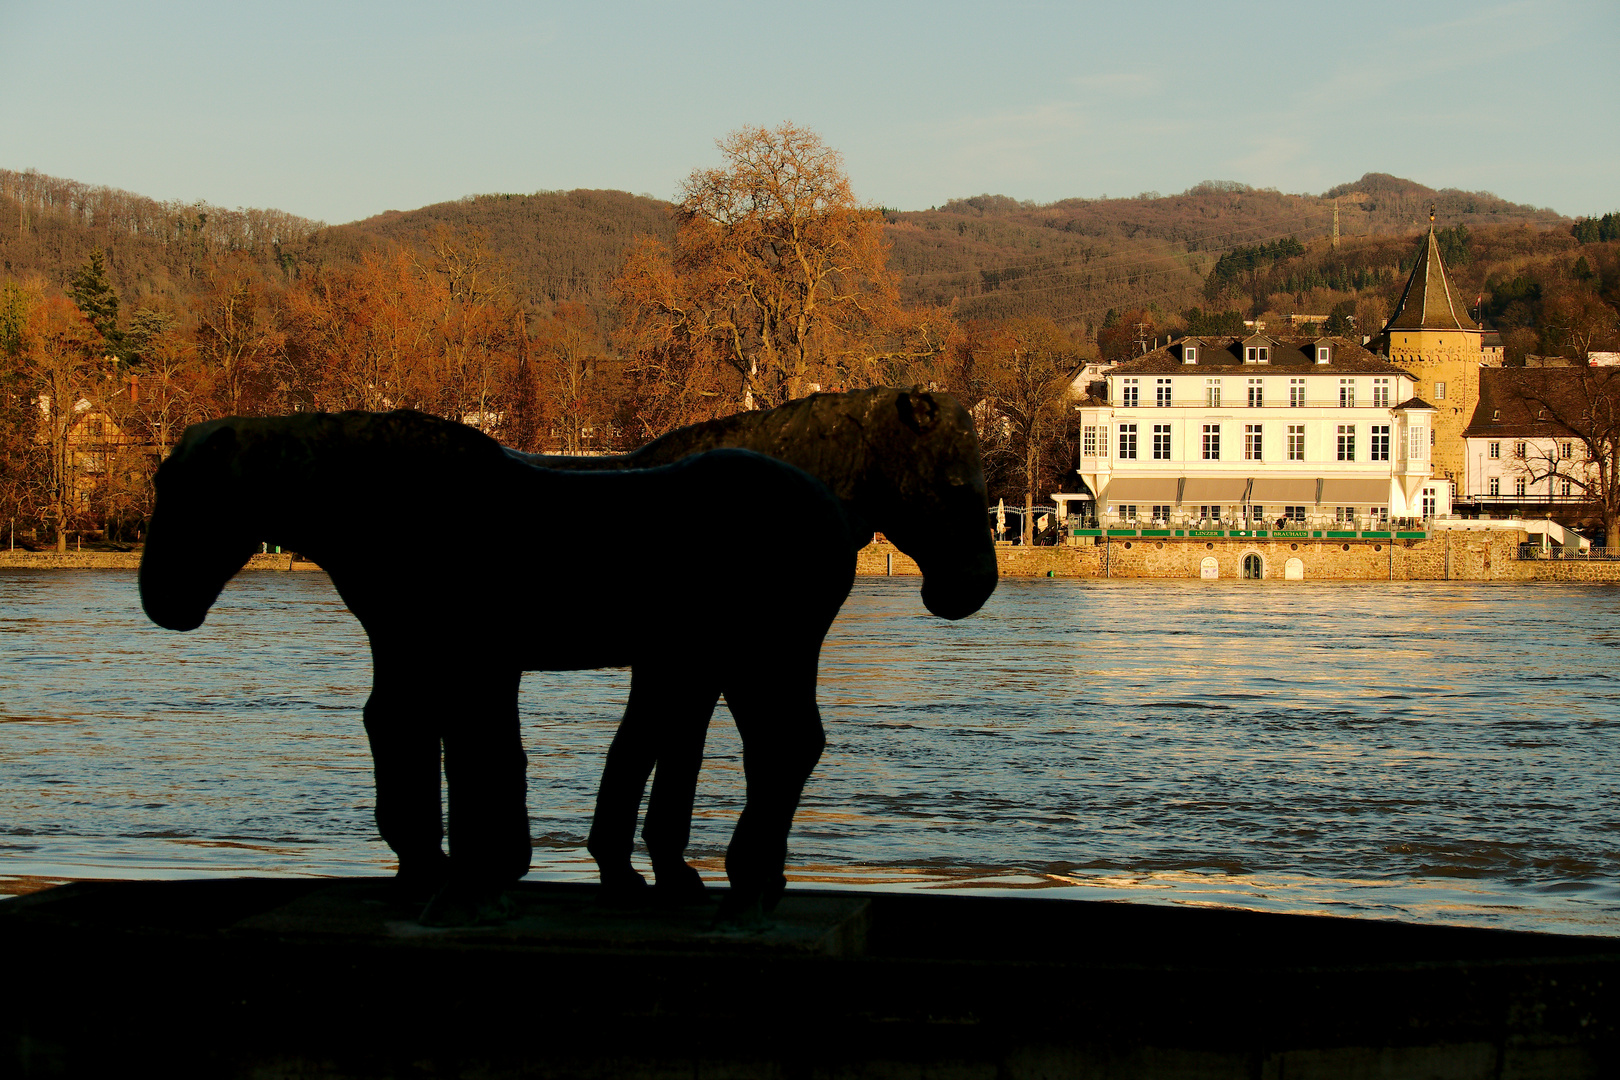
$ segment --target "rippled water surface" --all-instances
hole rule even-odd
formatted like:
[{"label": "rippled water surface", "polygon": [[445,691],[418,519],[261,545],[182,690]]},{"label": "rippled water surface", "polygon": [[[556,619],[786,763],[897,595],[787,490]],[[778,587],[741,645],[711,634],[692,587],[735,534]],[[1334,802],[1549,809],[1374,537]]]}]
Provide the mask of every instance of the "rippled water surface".
[{"label": "rippled water surface", "polygon": [[[820,695],[830,746],[810,783],[791,839],[791,877],[886,887],[1041,888],[1060,895],[1233,905],[1620,935],[1620,588],[1567,586],[1005,581],[980,615],[952,625],[924,613],[912,578],[859,580],[823,652]],[[22,890],[38,879],[247,873],[387,873],[392,864],[371,823],[370,767],[360,716],[370,677],[365,638],[321,574],[256,573],[235,579],[201,630],[181,635],[153,628],[140,612],[132,573],[5,571],[0,585],[0,889]],[[629,685],[626,671],[526,675],[522,698],[537,876],[590,877],[583,846],[598,773]],[[714,877],[741,800],[740,747],[723,707],[712,726],[694,837],[694,862]]]}]

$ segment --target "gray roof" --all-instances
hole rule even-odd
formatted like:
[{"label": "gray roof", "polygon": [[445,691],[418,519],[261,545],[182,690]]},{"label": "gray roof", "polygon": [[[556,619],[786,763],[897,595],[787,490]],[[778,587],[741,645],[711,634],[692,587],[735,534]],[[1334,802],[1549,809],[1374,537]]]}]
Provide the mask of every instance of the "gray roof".
[{"label": "gray roof", "polygon": [[1384,328],[1385,333],[1392,329],[1474,330],[1479,329],[1469,316],[1465,305],[1457,294],[1446,273],[1432,224],[1394,314]]},{"label": "gray roof", "polygon": [[[1108,374],[1126,375],[1184,373],[1191,369],[1238,369],[1253,372],[1257,369],[1280,369],[1286,373],[1411,375],[1407,371],[1368,351],[1360,345],[1341,337],[1263,335],[1271,344],[1272,352],[1267,365],[1246,364],[1243,357],[1243,345],[1257,335],[1188,337],[1116,366]],[[1328,344],[1332,348],[1331,362],[1325,365],[1315,363],[1314,349],[1319,342]],[[1181,350],[1187,343],[1200,347],[1196,365],[1184,365]]]}]

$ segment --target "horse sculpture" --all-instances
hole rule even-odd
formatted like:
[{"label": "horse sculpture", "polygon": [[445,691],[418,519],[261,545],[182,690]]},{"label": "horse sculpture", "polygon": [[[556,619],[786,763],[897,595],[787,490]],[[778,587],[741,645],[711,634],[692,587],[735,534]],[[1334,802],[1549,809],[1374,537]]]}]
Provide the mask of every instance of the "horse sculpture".
[{"label": "horse sculpture", "polygon": [[[626,455],[586,457],[508,453],[520,460],[550,468],[599,472],[662,466],[720,446],[749,449],[789,463],[819,478],[843,501],[855,549],[877,529],[918,562],[924,577],[922,599],[932,613],[956,620],[976,612],[998,584],[997,564],[986,518],[987,496],[972,418],[952,397],[891,388],[880,388],[833,394],[815,394],[768,411],[744,413],[674,431]],[[605,764],[589,841],[604,887],[632,894],[646,884],[631,863],[637,817],[648,778],[654,778],[643,835],[661,895],[676,902],[703,894],[702,880],[684,860],[706,726],[716,702],[715,694],[693,695],[658,683],[663,674],[638,668],[633,673],[630,700]]]},{"label": "horse sculpture", "polygon": [[[263,541],[297,550],[321,565],[371,640],[375,682],[363,715],[374,759],[379,831],[398,856],[401,883],[437,892],[423,920],[451,923],[487,915],[498,890],[527,872],[531,855],[517,699],[521,671],[634,666],[629,716],[661,714],[652,752],[670,768],[671,782],[655,790],[647,827],[681,815],[656,816],[661,799],[690,814],[691,795],[674,778],[696,775],[709,709],[723,692],[743,740],[748,795],[726,855],[730,914],[769,909],[783,889],[786,840],[802,788],[824,745],[814,686],[820,645],[853,581],[855,548],[842,506],[818,480],[789,465],[745,450],[717,450],[664,467],[591,473],[547,470],[520,461],[489,438],[463,425],[406,411],[220,420],[192,426],[156,474],[156,502],[139,576],[143,608],[155,623],[177,631],[198,627],[225,585]],[[581,548],[562,536],[556,506],[634,505],[660,523],[658,543],[608,534]],[[504,551],[430,557],[397,538],[446,521],[482,528],[508,545]],[[721,547],[708,539],[718,532],[754,531],[759,520],[789,523],[768,543]],[[449,801],[449,858],[439,798],[441,744]],[[684,848],[686,839],[657,837],[660,853]]]}]

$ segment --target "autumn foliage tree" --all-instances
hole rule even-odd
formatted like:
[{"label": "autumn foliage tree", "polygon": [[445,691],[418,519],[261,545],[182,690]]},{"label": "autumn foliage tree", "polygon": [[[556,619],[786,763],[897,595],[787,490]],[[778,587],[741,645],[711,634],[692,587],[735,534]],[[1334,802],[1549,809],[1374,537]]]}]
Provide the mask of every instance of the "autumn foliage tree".
[{"label": "autumn foliage tree", "polygon": [[1023,537],[1026,544],[1032,541],[1034,501],[1055,481],[1055,472],[1066,468],[1064,404],[1081,357],[1077,346],[1053,320],[1041,316],[1023,319],[968,323],[953,343],[946,384],[973,410],[987,466],[993,473],[1012,473],[991,486],[1011,487],[1024,493]]},{"label": "autumn foliage tree", "polygon": [[[776,128],[746,127],[718,142],[725,164],[693,172],[681,190],[674,248],[650,239],[635,247],[612,288],[625,325],[624,343],[636,352],[631,369],[644,377],[686,381],[696,372],[707,393],[716,367],[724,369],[743,406],[768,408],[816,390],[884,384],[914,370],[916,363],[939,355],[948,332],[949,317],[919,318],[901,311],[896,275],[888,268],[881,213],[856,201],[839,156],[812,131],[786,122]],[[667,400],[674,387],[667,383],[659,396]]]}]

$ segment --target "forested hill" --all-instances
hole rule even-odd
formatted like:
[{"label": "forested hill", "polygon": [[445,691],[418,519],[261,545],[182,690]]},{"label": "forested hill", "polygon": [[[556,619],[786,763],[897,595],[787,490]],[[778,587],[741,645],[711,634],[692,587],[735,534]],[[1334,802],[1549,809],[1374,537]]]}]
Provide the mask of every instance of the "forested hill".
[{"label": "forested hill", "polygon": [[582,189],[566,192],[479,195],[406,212],[391,211],[342,228],[380,240],[412,245],[430,241],[436,230],[479,229],[490,249],[506,263],[520,296],[532,311],[566,299],[600,304],[605,298],[605,287],[623,262],[624,252],[639,235],[651,235],[670,242],[675,234],[668,203],[619,191]]},{"label": "forested hill", "polygon": [[[1441,227],[1469,229],[1478,250],[1464,277],[1486,279],[1495,252],[1514,258],[1569,243],[1569,220],[1549,210],[1513,204],[1484,193],[1432,189],[1385,174],[1370,174],[1315,197],[1220,182],[1204,183],[1178,195],[1068,200],[1042,205],[991,195],[956,200],[927,211],[885,212],[886,230],[907,301],[955,305],[962,319],[1039,315],[1054,317],[1080,339],[1090,339],[1109,311],[1152,307],[1169,314],[1195,306],[1264,311],[1291,295],[1298,310],[1388,287],[1411,236],[1425,226],[1432,201]],[[579,300],[605,311],[607,285],[637,234],[670,239],[674,226],[666,201],[614,191],[538,192],[526,195],[482,195],[332,227],[274,210],[243,210],[155,200],[41,175],[0,170],[0,277],[19,279],[35,273],[60,288],[96,248],[106,250],[108,276],[130,311],[144,304],[181,303],[205,287],[204,267],[223,255],[255,262],[270,280],[289,281],[315,267],[346,265],[391,243],[426,249],[440,230],[482,234],[488,250],[507,264],[517,298],[536,314],[563,300]],[[1223,253],[1246,261],[1242,281],[1213,274]],[[1335,199],[1343,245],[1329,258],[1316,244],[1332,231]],[[1281,255],[1264,246],[1294,240],[1310,253]]]},{"label": "forested hill", "polygon": [[1431,203],[1441,226],[1529,225],[1534,229],[1567,228],[1569,220],[1550,210],[1510,203],[1487,193],[1439,190],[1383,174],[1371,173],[1319,195],[1294,195],[1227,182],[1208,182],[1171,197],[1149,192],[1130,198],[1075,199],[1042,205],[991,195],[955,200],[929,211],[888,213],[888,234],[894,244],[891,265],[902,272],[904,295],[910,302],[955,303],[962,317],[1052,316],[1076,332],[1098,325],[1108,311],[1156,305],[1168,313],[1211,301],[1204,288],[1221,253],[1294,238],[1305,242],[1331,236],[1336,201],[1341,237],[1409,236],[1426,226]]}]

